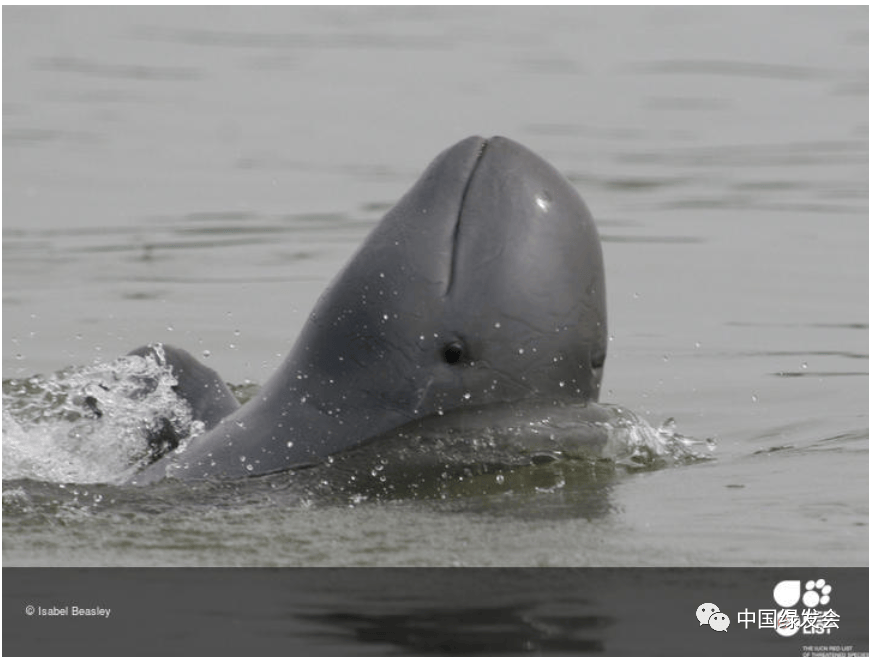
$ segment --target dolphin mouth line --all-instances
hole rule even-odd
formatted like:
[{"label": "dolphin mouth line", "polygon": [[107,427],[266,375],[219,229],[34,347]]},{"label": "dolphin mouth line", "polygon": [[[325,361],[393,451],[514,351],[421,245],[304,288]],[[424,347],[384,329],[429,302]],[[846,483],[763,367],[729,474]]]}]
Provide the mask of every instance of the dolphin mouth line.
[{"label": "dolphin mouth line", "polygon": [[453,283],[456,277],[458,241],[467,197],[479,168],[482,160],[491,139],[483,138],[478,147],[472,169],[469,174],[462,193],[458,211],[452,234],[452,250],[450,258],[450,269],[444,296],[449,295],[452,289]]}]

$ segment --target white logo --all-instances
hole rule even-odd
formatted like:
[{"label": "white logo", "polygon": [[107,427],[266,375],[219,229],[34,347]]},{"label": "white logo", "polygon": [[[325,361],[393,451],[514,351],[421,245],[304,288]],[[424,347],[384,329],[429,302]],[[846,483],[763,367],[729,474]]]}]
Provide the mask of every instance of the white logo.
[{"label": "white logo", "polygon": [[815,581],[808,581],[805,586],[806,590],[802,597],[803,605],[813,609],[819,605],[828,605],[830,601],[830,594],[832,590],[832,586],[828,584],[822,578]]},{"label": "white logo", "polygon": [[[820,605],[826,606],[830,603],[832,586],[823,579],[806,581],[804,590],[799,580],[783,580],[774,587],[773,596],[776,603],[782,608],[775,613],[775,629],[778,634],[786,637],[793,636],[802,629],[805,634],[829,634],[829,629],[838,627],[838,615],[830,609],[825,613],[813,610]],[[801,615],[793,608],[800,600],[805,608]]]},{"label": "white logo", "polygon": [[799,601],[801,592],[799,580],[786,580],[778,583],[773,590],[773,597],[775,601],[780,607],[787,608],[794,606]]},{"label": "white logo", "polygon": [[730,624],[730,620],[727,614],[721,612],[717,605],[710,603],[703,603],[697,609],[696,616],[701,625],[708,625],[715,631],[726,631]]},{"label": "white logo", "polygon": [[712,603],[704,603],[698,607],[696,612],[696,616],[702,626],[708,624],[709,619],[712,614],[720,612],[718,606]]},{"label": "white logo", "polygon": [[709,625],[713,630],[726,632],[730,624],[730,620],[726,613],[719,612],[711,615],[709,619]]},{"label": "white logo", "polygon": [[[803,582],[799,580],[784,580],[777,583],[773,590],[773,598],[778,608],[771,607],[754,610],[745,609],[737,614],[737,626],[742,625],[746,630],[752,625],[758,629],[775,630],[780,636],[791,637],[800,632],[805,635],[829,635],[832,630],[838,629],[841,616],[833,609],[828,607],[831,601],[832,586],[825,580],[820,578]],[[730,617],[715,604],[706,602],[700,605],[695,612],[700,625],[707,625],[716,632],[727,632],[731,622]]]}]

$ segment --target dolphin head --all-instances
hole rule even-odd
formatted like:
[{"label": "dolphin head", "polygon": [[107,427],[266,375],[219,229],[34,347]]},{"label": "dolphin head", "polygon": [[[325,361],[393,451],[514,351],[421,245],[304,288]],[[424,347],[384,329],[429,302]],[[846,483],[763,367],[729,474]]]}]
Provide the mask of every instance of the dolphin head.
[{"label": "dolphin head", "polygon": [[552,166],[518,143],[502,137],[470,137],[443,151],[376,227],[320,298],[288,357],[255,398],[206,435],[194,440],[183,459],[190,475],[237,476],[269,472],[318,461],[415,420],[469,407],[529,400],[595,401],[599,393],[607,344],[604,274],[600,241],[590,213],[576,191]]},{"label": "dolphin head", "polygon": [[536,398],[559,400],[597,400],[600,388],[607,343],[604,274],[600,241],[590,213],[574,188],[551,166],[520,144],[502,137],[469,137],[443,152],[377,226],[317,304],[289,360],[297,362],[291,374],[308,380],[331,381],[344,390],[340,396],[323,391],[319,398],[334,401],[336,415],[351,409],[395,413],[408,420],[461,407]]}]

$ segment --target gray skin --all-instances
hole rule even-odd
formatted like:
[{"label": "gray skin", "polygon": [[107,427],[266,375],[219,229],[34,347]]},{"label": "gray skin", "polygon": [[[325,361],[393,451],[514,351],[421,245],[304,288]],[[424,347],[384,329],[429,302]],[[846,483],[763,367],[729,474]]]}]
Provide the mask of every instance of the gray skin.
[{"label": "gray skin", "polygon": [[[162,366],[168,366],[177,382],[173,387],[174,392],[189,403],[192,418],[201,422],[206,430],[210,430],[219,424],[221,420],[238,409],[240,405],[225,383],[214,370],[202,364],[186,351],[169,345],[149,345],[130,352],[128,356],[150,357]],[[147,436],[151,457],[155,460],[170,451],[176,449],[186,436],[179,435],[168,420],[164,420],[162,424]],[[85,400],[98,417],[103,416],[96,399],[90,398]]]},{"label": "gray skin", "polygon": [[[470,137],[441,153],[416,183],[376,227],[318,301],[288,357],[252,400],[234,412],[231,404],[203,401],[224,388],[179,380],[179,391],[195,407],[230,413],[208,431],[134,476],[134,483],[149,483],[167,476],[184,479],[238,478],[275,472],[315,464],[411,422],[459,409],[537,400],[559,404],[598,400],[607,345],[604,273],[600,240],[590,213],[574,188],[550,165],[518,143],[502,137]],[[186,371],[214,373],[183,351],[171,349],[172,357],[185,364]]]}]

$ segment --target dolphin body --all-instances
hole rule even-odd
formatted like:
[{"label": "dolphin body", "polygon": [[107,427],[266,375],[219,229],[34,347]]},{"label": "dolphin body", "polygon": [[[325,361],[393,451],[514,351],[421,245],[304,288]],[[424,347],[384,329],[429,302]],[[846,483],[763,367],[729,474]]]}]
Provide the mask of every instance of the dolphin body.
[{"label": "dolphin body", "polygon": [[166,346],[164,357],[179,382],[176,388],[208,430],[133,476],[132,483],[149,483],[167,476],[182,479],[242,478],[312,465],[422,419],[491,406],[503,409],[519,403],[576,404],[598,400],[607,345],[604,269],[600,240],[590,213],[575,189],[554,168],[522,145],[503,137],[469,137],[441,153],[370,234],[320,298],[286,360],[249,402],[240,407],[216,373],[182,350]]}]

